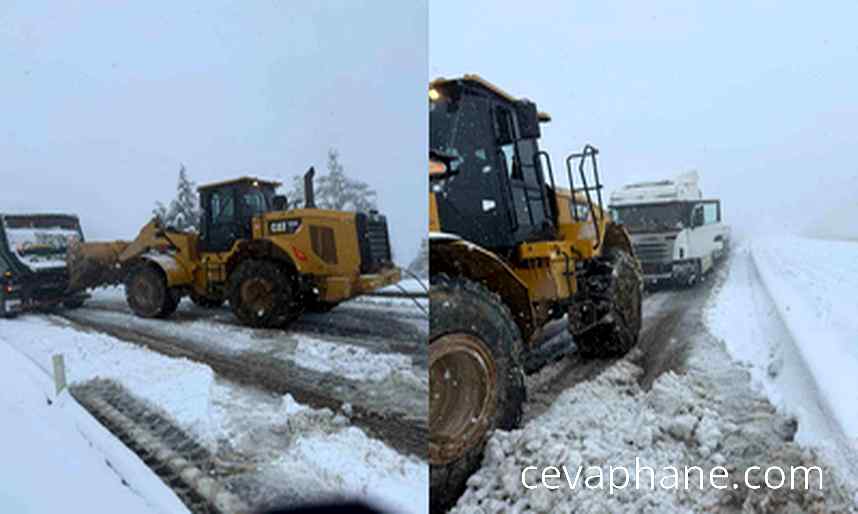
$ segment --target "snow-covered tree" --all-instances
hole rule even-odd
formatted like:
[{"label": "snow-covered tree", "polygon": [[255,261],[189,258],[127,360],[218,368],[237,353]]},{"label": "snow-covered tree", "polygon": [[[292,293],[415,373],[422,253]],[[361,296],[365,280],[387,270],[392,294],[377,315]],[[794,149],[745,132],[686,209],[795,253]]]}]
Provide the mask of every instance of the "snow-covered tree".
[{"label": "snow-covered tree", "polygon": [[421,277],[427,277],[429,273],[429,249],[428,238],[423,238],[417,255],[409,265],[408,270]]},{"label": "snow-covered tree", "polygon": [[195,185],[188,177],[183,163],[180,167],[177,185],[177,194],[167,207],[162,202],[157,202],[153,214],[158,217],[163,225],[179,230],[199,230],[201,211]]},{"label": "snow-covered tree", "polygon": [[[317,208],[346,211],[362,211],[377,210],[377,193],[367,183],[348,177],[345,173],[343,165],[339,162],[339,154],[333,147],[328,153],[327,174],[315,177],[315,199]],[[304,200],[304,191],[303,176],[292,177],[292,183],[286,194],[291,206],[303,206]]]},{"label": "snow-covered tree", "polygon": [[290,185],[288,180],[284,181],[284,187],[289,187],[284,194],[287,197],[290,209],[303,206],[304,198],[303,176],[292,176]]}]

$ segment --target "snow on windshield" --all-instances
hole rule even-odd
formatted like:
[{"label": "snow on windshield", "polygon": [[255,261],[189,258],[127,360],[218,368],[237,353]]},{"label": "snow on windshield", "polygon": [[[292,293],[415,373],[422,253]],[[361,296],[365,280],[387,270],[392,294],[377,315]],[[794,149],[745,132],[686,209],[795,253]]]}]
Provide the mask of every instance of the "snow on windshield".
[{"label": "snow on windshield", "polygon": [[644,230],[680,230],[684,228],[690,215],[690,209],[687,205],[680,203],[670,203],[668,204],[619,206],[612,208],[612,216],[615,221],[633,229]]},{"label": "snow on windshield", "polygon": [[18,258],[21,262],[33,270],[48,268],[64,267],[66,263],[66,253],[71,241],[80,241],[80,235],[78,231],[70,229],[57,227],[35,228],[10,228],[7,224],[6,232],[9,248]]}]

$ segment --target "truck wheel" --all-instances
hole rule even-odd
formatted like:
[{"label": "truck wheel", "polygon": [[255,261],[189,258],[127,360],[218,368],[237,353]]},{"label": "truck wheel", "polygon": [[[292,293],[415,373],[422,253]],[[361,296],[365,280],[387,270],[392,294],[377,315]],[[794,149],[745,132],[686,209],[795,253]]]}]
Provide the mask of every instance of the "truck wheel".
[{"label": "truck wheel", "polygon": [[[579,304],[570,309],[570,321],[578,319],[587,318],[590,322],[580,324],[581,329],[576,328],[575,322],[569,325],[579,352],[582,356],[592,358],[609,358],[623,356],[636,344],[641,327],[642,279],[638,262],[624,250],[617,248],[608,250],[606,257],[597,259],[579,281]],[[582,308],[589,310],[587,314],[580,314]]]},{"label": "truck wheel", "polygon": [[523,346],[519,330],[508,309],[497,296],[482,286],[466,279],[438,275],[431,277],[429,359],[430,381],[430,495],[433,512],[444,511],[453,505],[464,490],[467,479],[479,466],[487,438],[494,429],[513,429],[520,422],[525,394],[524,379],[520,362]]},{"label": "truck wheel", "polygon": [[4,294],[0,291],[0,318],[7,319],[12,319],[18,316],[16,312],[10,312],[6,310],[6,299]]},{"label": "truck wheel", "polygon": [[222,306],[225,302],[225,300],[218,298],[208,297],[199,295],[195,293],[191,293],[190,297],[193,303],[201,308],[212,309],[218,308]]},{"label": "truck wheel", "polygon": [[273,261],[249,260],[240,264],[230,277],[230,305],[237,318],[245,325],[260,328],[271,328],[287,324],[295,319],[300,312],[294,298],[291,276]]},{"label": "truck wheel", "polygon": [[125,286],[127,303],[135,314],[144,318],[167,318],[176,311],[181,298],[168,288],[166,280],[162,272],[150,265],[143,264],[133,269],[126,280]]},{"label": "truck wheel", "polygon": [[677,285],[680,287],[688,289],[693,288],[698,282],[702,281],[702,264],[699,259],[694,261],[694,268],[690,275]]}]

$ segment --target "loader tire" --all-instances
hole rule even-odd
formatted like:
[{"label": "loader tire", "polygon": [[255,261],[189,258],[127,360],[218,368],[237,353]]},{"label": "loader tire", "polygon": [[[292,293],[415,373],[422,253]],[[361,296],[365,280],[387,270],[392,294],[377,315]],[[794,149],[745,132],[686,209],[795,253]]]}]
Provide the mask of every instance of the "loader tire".
[{"label": "loader tire", "polygon": [[72,310],[78,309],[83,307],[85,303],[85,299],[70,299],[72,300],[67,300],[63,302],[63,307],[67,309]]},{"label": "loader tire", "polygon": [[589,301],[590,308],[595,310],[597,321],[581,331],[571,328],[573,337],[581,356],[589,358],[614,358],[623,356],[631,350],[637,342],[641,327],[642,279],[639,264],[630,254],[619,248],[609,249],[606,256],[597,259],[579,280],[580,297]]},{"label": "loader tire", "polygon": [[461,496],[470,475],[479,467],[487,439],[495,429],[511,430],[520,423],[526,394],[521,363],[523,345],[519,329],[510,312],[498,296],[479,284],[466,279],[439,274],[431,278],[429,358],[430,382],[430,499],[432,512],[444,512]]},{"label": "loader tire", "polygon": [[168,288],[165,275],[159,270],[150,265],[142,264],[132,270],[129,274],[125,283],[126,299],[129,306],[137,316],[145,318],[167,318],[176,311],[181,298]]},{"label": "loader tire", "polygon": [[209,309],[215,309],[221,307],[225,303],[225,299],[208,297],[199,295],[195,293],[191,293],[190,297],[193,303],[199,307]]},{"label": "loader tire", "polygon": [[245,325],[258,328],[268,328],[283,327],[298,317],[300,310],[294,298],[294,287],[291,274],[281,266],[271,261],[255,260],[247,260],[239,265],[230,277],[230,307],[238,319]]},{"label": "loader tire", "polygon": [[328,302],[319,300],[315,300],[310,302],[306,305],[307,310],[314,313],[325,313],[329,312],[339,305],[339,302]]}]

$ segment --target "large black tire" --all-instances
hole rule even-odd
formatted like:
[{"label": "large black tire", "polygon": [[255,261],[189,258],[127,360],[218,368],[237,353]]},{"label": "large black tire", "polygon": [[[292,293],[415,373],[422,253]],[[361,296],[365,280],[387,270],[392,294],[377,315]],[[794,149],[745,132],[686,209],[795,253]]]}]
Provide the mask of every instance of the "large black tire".
[{"label": "large black tire", "polygon": [[301,306],[295,297],[295,288],[292,274],[282,266],[272,261],[256,260],[247,260],[240,264],[230,276],[229,292],[231,309],[238,319],[245,325],[258,328],[266,328],[283,327],[300,316]]},{"label": "large black tire", "polygon": [[176,310],[180,301],[180,297],[168,288],[165,276],[162,271],[149,264],[141,264],[130,272],[125,282],[126,299],[129,306],[136,315],[145,318],[165,318],[171,316]]},{"label": "large black tire", "polygon": [[468,478],[479,466],[488,436],[496,429],[512,429],[520,423],[526,394],[521,363],[523,345],[519,329],[508,310],[499,297],[481,285],[463,278],[453,278],[441,274],[431,277],[429,359],[430,381],[430,499],[432,512],[444,512],[462,495]]},{"label": "large black tire", "polygon": [[85,299],[77,298],[73,299],[67,300],[63,302],[63,306],[67,309],[74,310],[83,307],[85,303]]},{"label": "large black tire", "polygon": [[584,323],[583,329],[578,329],[573,321],[570,328],[580,356],[591,358],[610,358],[621,357],[630,351],[637,343],[642,321],[642,277],[638,261],[624,250],[619,248],[608,249],[605,256],[595,259],[578,279],[579,293],[577,297],[578,304],[570,310],[570,321],[575,319],[573,312],[585,305],[588,313],[582,316],[592,316],[592,322]]},{"label": "large black tire", "polygon": [[201,296],[195,293],[191,293],[190,297],[193,303],[201,308],[212,309],[218,308],[222,306],[225,302],[225,300],[221,298],[216,298]]},{"label": "large black tire", "polygon": [[329,312],[339,305],[339,302],[327,302],[319,300],[315,300],[307,303],[306,306],[307,310],[314,313],[325,313]]}]

